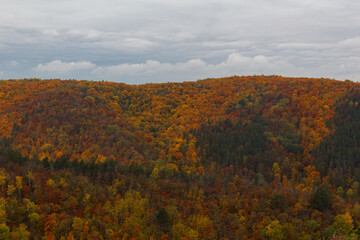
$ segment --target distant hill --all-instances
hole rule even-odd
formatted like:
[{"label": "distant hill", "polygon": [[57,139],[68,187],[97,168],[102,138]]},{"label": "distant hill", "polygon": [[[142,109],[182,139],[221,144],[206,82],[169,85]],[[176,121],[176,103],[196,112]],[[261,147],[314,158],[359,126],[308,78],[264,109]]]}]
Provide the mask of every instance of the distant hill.
[{"label": "distant hill", "polygon": [[289,78],[278,76],[259,76],[235,77],[201,80],[194,82],[136,85],[106,82],[46,80],[29,79],[0,81],[0,239],[7,239],[241,239],[360,239],[360,105],[360,84],[348,81],[343,82],[329,79]]},{"label": "distant hill", "polygon": [[[65,158],[70,161],[101,162],[110,159],[126,164],[130,163],[145,164],[158,159],[181,166],[187,171],[200,171],[212,162],[224,165],[236,165],[256,170],[260,165],[269,166],[285,157],[302,159],[310,162],[315,150],[319,158],[325,161],[323,157],[333,147],[331,141],[342,141],[336,128],[343,126],[351,114],[357,116],[359,84],[325,79],[295,78],[286,78],[278,76],[252,76],[202,80],[195,82],[138,85],[138,86],[106,82],[43,80],[14,80],[0,82],[0,136],[11,139],[11,147],[25,156],[53,161]],[[339,160],[330,159],[331,166],[340,166]],[[345,162],[344,169],[353,165]]]}]

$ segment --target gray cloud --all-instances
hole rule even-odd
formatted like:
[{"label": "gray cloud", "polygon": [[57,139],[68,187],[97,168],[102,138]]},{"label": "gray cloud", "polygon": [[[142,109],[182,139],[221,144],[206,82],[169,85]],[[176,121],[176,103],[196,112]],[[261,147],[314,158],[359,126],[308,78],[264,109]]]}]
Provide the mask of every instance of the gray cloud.
[{"label": "gray cloud", "polygon": [[[268,0],[241,1],[229,0],[220,1],[210,0],[204,1],[176,0],[172,1],[160,0],[149,1],[141,0],[126,1],[108,0],[94,0],[90,1],[78,0],[49,1],[41,0],[17,1],[3,0],[0,9],[0,68],[3,73],[0,78],[19,78],[35,76],[45,78],[76,78],[98,80],[102,79],[132,83],[155,81],[175,81],[194,80],[203,77],[255,74],[277,74],[303,76],[320,76],[343,79],[348,78],[359,81],[360,71],[358,57],[360,53],[360,2],[353,0],[320,0],[316,1]],[[8,65],[14,61],[17,65]]]}]

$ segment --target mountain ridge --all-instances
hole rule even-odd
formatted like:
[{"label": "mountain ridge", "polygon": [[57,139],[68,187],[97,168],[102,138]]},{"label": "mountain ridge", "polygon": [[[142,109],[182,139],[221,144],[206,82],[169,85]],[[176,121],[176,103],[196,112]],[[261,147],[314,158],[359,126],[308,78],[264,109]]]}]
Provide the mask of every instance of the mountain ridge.
[{"label": "mountain ridge", "polygon": [[[31,152],[37,154],[40,159],[46,157],[53,160],[64,152],[72,159],[87,158],[91,157],[86,151],[93,153],[100,153],[109,158],[123,158],[122,153],[129,150],[112,149],[113,154],[95,146],[94,150],[90,149],[99,139],[99,135],[110,135],[115,136],[113,141],[141,132],[141,136],[137,136],[141,144],[152,139],[159,139],[159,128],[161,133],[169,135],[173,128],[197,129],[202,124],[212,119],[224,119],[229,118],[234,121],[239,118],[249,118],[258,110],[266,118],[276,118],[288,121],[292,124],[303,125],[317,124],[318,129],[301,129],[303,135],[301,144],[307,152],[319,144],[320,135],[328,135],[330,130],[324,125],[334,114],[334,98],[338,97],[351,87],[358,87],[358,84],[341,82],[325,79],[284,78],[276,76],[238,77],[179,83],[149,84],[135,86],[115,83],[53,80],[47,81],[25,81],[3,82],[0,116],[3,121],[1,135],[5,137],[13,137],[18,134],[31,135],[38,134],[37,139],[45,139],[42,143],[36,143],[34,139],[29,139],[29,146],[14,147],[32,156]],[[57,153],[51,157],[48,153],[46,144],[59,145],[62,139],[69,138],[69,135],[77,135],[79,139],[75,139],[70,145],[82,145],[75,150],[66,143],[56,149]],[[114,145],[103,136],[101,140],[107,142],[105,148]],[[326,84],[330,84],[332,93],[328,92]],[[55,130],[55,136],[51,137],[53,126]],[[100,133],[95,133],[93,129],[101,129]],[[293,113],[298,116],[284,116]],[[12,93],[11,88],[19,88]],[[306,122],[314,119],[315,123]],[[126,141],[132,141],[128,139],[120,139]],[[181,129],[182,134],[187,132]],[[311,134],[316,135],[310,139]]]},{"label": "mountain ridge", "polygon": [[109,239],[133,238],[139,239],[333,239],[337,236],[360,238],[359,190],[360,174],[360,131],[359,84],[328,79],[288,78],[277,76],[234,77],[202,80],[195,82],[135,85],[106,82],[47,80],[0,81],[0,161],[4,167],[0,169],[0,214],[1,227],[12,236],[23,233],[33,237],[53,239],[55,235],[69,238],[100,239],[105,235]]}]

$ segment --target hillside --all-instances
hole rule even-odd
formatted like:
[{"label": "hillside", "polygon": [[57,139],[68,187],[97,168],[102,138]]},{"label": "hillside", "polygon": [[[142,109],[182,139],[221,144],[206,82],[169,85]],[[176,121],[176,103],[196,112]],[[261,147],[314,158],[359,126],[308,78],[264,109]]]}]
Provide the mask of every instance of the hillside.
[{"label": "hillside", "polygon": [[277,76],[234,77],[219,79],[209,79],[192,82],[159,84],[133,85],[104,82],[46,80],[14,80],[0,81],[0,144],[2,168],[0,172],[0,233],[15,239],[18,234],[30,237],[101,239],[250,239],[328,239],[339,236],[357,237],[360,233],[357,228],[360,221],[359,189],[360,173],[360,109],[358,105],[360,84],[327,79],[289,78]]}]

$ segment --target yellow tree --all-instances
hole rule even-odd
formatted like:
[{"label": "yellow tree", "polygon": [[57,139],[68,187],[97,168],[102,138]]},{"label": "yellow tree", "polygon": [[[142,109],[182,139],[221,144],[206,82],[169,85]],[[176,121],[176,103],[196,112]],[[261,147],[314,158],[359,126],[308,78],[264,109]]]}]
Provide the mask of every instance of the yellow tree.
[{"label": "yellow tree", "polygon": [[9,239],[10,235],[10,229],[6,224],[2,223],[0,225],[0,239]]},{"label": "yellow tree", "polygon": [[353,220],[348,211],[344,214],[340,214],[336,216],[335,216],[333,225],[332,225],[336,231],[338,233],[346,235],[351,231],[354,226],[353,225]]},{"label": "yellow tree", "polygon": [[10,198],[13,194],[15,190],[16,192],[16,188],[13,184],[9,184],[11,185],[8,185],[7,194]]},{"label": "yellow tree", "polygon": [[7,219],[6,212],[6,201],[2,196],[0,199],[0,222],[1,224],[5,224]]},{"label": "yellow tree", "polygon": [[278,220],[275,220],[270,223],[270,224],[266,226],[266,236],[270,239],[276,240],[285,239],[282,230],[282,226]]},{"label": "yellow tree", "polygon": [[22,183],[23,177],[19,176],[16,176],[16,189],[18,189],[19,198],[21,198],[21,190],[23,187],[23,181]]},{"label": "yellow tree", "polygon": [[20,224],[19,227],[10,233],[10,238],[16,240],[25,240],[29,239],[30,231],[29,233],[26,229],[26,226],[24,224]]},{"label": "yellow tree", "polygon": [[6,183],[7,175],[6,170],[2,168],[0,170],[0,184],[2,188],[2,193],[4,190],[4,184]]},{"label": "yellow tree", "polygon": [[31,189],[31,181],[34,180],[34,175],[32,171],[31,170],[26,174],[28,175],[26,175],[28,179],[29,189]]}]

